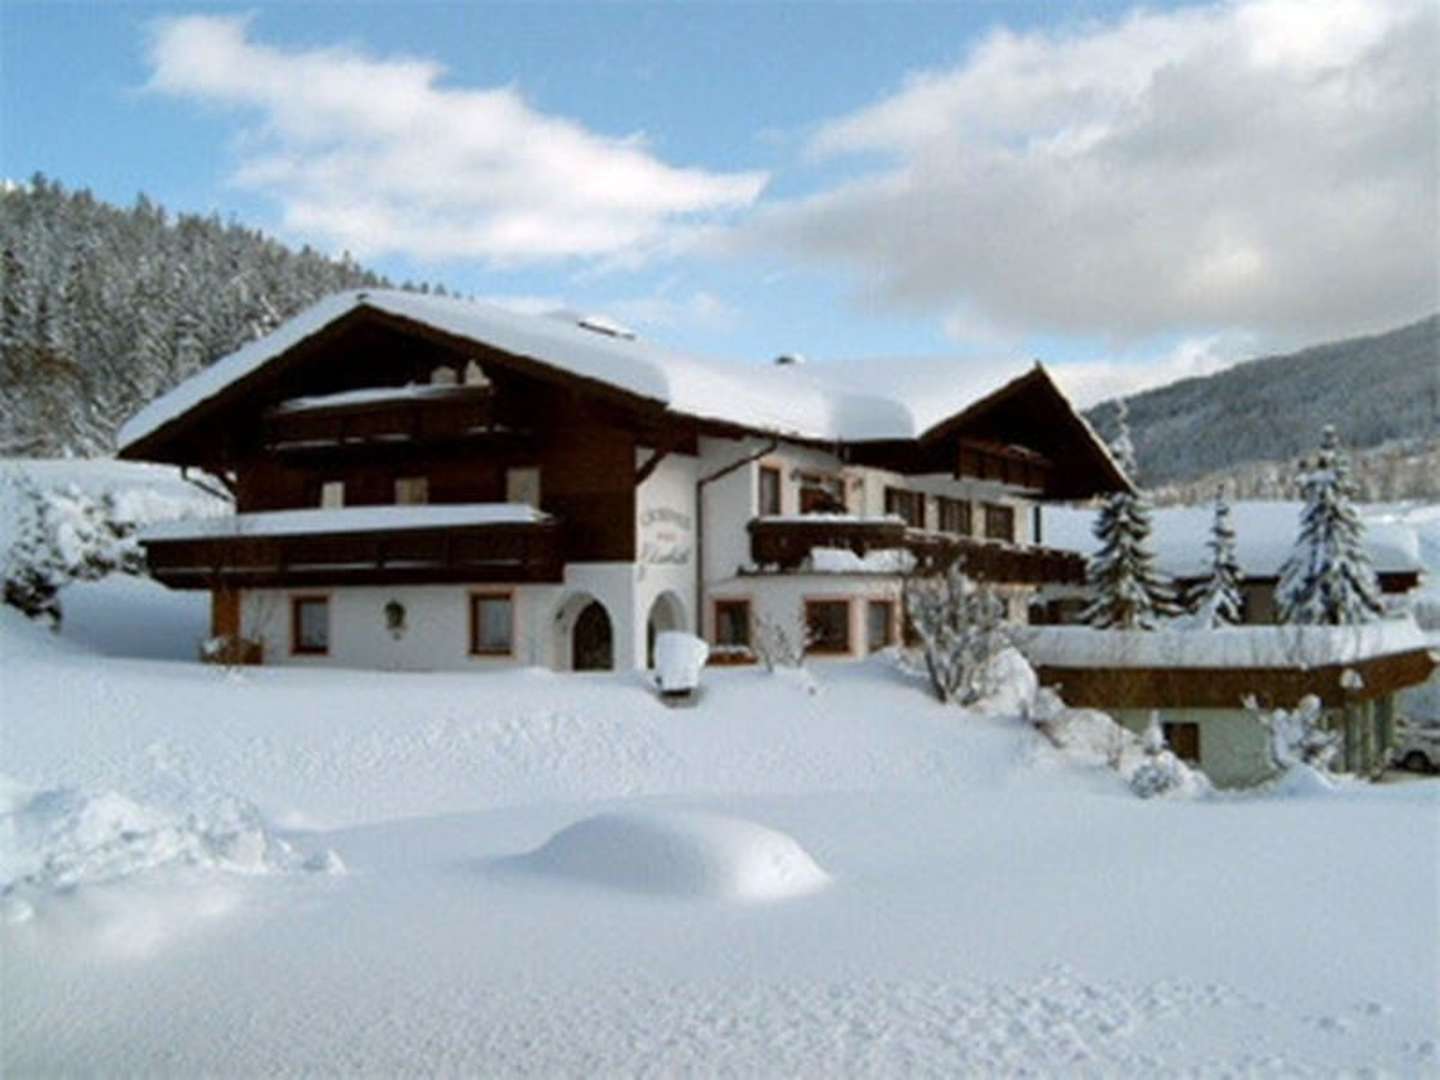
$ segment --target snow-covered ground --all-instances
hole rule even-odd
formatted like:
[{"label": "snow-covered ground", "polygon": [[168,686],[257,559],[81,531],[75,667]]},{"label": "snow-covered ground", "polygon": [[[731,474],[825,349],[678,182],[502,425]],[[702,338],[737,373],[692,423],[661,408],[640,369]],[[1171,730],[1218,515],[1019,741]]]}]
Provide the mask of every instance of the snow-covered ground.
[{"label": "snow-covered ground", "polygon": [[[815,664],[808,673],[707,668],[698,703],[667,708],[639,675],[415,674],[204,667],[192,659],[209,620],[205,600],[131,577],[67,585],[58,636],[0,607],[0,1045],[6,1074],[479,1073],[489,1075],[1084,1075],[1440,1073],[1440,780],[1374,786],[1297,784],[1265,793],[1138,800],[1105,764],[1111,732],[1099,714],[1077,714],[1062,754],[1016,716],[1025,696],[1018,680],[983,713],[944,708],[885,661]],[[112,495],[122,517],[139,524],[216,512],[171,470],[109,462],[15,463],[41,485]],[[1415,532],[1424,558],[1440,535],[1434,508],[1391,507],[1374,511]]]},{"label": "snow-covered ground", "polygon": [[809,674],[709,668],[696,705],[670,709],[635,675],[411,674],[202,667],[191,660],[197,608],[150,585],[102,582],[67,608],[65,636],[56,637],[1,610],[0,875],[7,887],[0,930],[0,1037],[7,1073],[646,1075],[1028,1074],[1087,1075],[1433,1073],[1440,1069],[1439,782],[1141,802],[1107,771],[1060,756],[1015,717],[947,710],[883,662],[815,665]]}]

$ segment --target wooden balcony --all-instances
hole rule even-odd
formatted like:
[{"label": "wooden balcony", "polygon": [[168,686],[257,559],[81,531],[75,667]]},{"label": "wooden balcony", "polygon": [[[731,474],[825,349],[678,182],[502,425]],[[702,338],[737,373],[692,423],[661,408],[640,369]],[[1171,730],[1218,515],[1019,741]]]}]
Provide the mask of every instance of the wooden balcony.
[{"label": "wooden balcony", "polygon": [[998,583],[1031,585],[1054,584],[1083,585],[1086,579],[1086,559],[1075,552],[1034,546],[1016,547],[998,542],[941,534],[911,531],[905,545],[916,555],[918,572],[925,574],[944,572],[957,558],[962,559],[965,570],[974,578]]},{"label": "wooden balcony", "polygon": [[905,547],[906,529],[902,521],[892,518],[859,518],[821,515],[797,518],[756,518],[747,525],[751,540],[751,561],[760,566],[778,566],[781,570],[794,571],[808,558],[812,549],[818,547],[848,550],[859,556],[875,551]]},{"label": "wooden balcony", "polygon": [[[250,534],[245,531],[244,517],[266,518],[275,515],[246,515],[233,520],[233,531],[224,532],[211,523],[205,535],[142,538],[152,576],[173,588],[242,588],[439,583],[560,583],[563,579],[562,528],[558,520],[510,521],[403,528],[384,527],[339,530],[319,523],[314,531],[288,530],[281,534]],[[319,521],[333,522],[335,516],[322,513]]]},{"label": "wooden balcony", "polygon": [[338,394],[327,398],[299,399],[274,408],[263,417],[260,442],[268,450],[284,453],[300,453],[378,445],[417,444],[454,441],[495,433],[493,393],[489,387],[445,387],[386,388]]},{"label": "wooden balcony", "polygon": [[758,566],[778,568],[782,572],[802,571],[814,547],[845,549],[861,557],[871,552],[904,548],[914,555],[918,574],[942,573],[957,559],[963,559],[966,571],[978,579],[1007,584],[1084,584],[1086,560],[1073,552],[1037,547],[1019,547],[960,536],[909,529],[895,518],[853,518],[817,516],[813,518],[758,518],[749,523],[752,561]]}]

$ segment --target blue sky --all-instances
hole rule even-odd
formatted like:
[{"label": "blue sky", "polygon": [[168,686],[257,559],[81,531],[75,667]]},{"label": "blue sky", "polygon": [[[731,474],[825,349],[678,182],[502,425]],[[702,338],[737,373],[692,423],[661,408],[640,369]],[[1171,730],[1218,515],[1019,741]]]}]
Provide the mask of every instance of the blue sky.
[{"label": "blue sky", "polygon": [[346,250],[396,279],[423,278],[521,306],[604,310],[664,342],[747,359],[796,350],[814,357],[873,355],[1037,356],[1059,365],[1080,398],[1215,368],[1249,353],[1389,327],[1435,308],[1435,6],[1420,0],[1273,0],[1135,8],[1120,3],[837,4],[85,5],[6,2],[0,9],[0,175],[22,179],[37,170],[125,205],[141,190],[177,211],[219,211],[296,243]]}]

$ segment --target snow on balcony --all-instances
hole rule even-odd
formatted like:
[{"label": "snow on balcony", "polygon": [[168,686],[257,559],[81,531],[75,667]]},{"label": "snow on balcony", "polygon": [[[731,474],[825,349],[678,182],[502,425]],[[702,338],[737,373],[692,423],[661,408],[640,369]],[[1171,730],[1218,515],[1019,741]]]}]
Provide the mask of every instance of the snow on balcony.
[{"label": "snow on balcony", "polygon": [[503,503],[476,504],[380,506],[290,510],[248,513],[203,519],[182,520],[153,526],[142,533],[141,540],[148,541],[375,532],[462,527],[498,524],[533,524],[551,520],[551,516],[525,504]]}]

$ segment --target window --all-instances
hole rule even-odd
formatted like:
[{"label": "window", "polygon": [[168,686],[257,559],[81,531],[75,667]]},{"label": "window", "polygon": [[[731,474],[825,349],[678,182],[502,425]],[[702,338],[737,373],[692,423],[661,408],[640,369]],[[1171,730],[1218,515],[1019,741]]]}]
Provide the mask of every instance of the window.
[{"label": "window", "polygon": [[1200,739],[1198,722],[1176,722],[1162,724],[1162,730],[1167,743],[1176,756],[1189,764],[1196,765],[1200,764]]},{"label": "window", "polygon": [[506,490],[505,498],[507,503],[527,505],[539,510],[541,498],[541,475],[539,467],[521,467],[507,469],[505,474]]},{"label": "window", "polygon": [[900,517],[910,528],[924,528],[924,494],[894,487],[885,487],[885,512]]},{"label": "window", "polygon": [[990,504],[984,506],[984,534],[986,539],[1000,540],[1008,542],[1015,542],[1015,513],[1013,507]]},{"label": "window", "polygon": [[851,652],[850,637],[850,602],[846,600],[811,600],[805,602],[805,621],[811,637],[810,652],[821,654],[838,654],[847,655]]},{"label": "window", "polygon": [[342,508],[345,504],[345,485],[343,481],[335,480],[323,482],[320,489],[319,504],[321,508],[328,509]]},{"label": "window", "polygon": [[942,532],[965,536],[973,535],[972,505],[969,501],[944,497],[940,497],[938,501],[939,509],[939,527]]},{"label": "window", "polygon": [[470,626],[470,654],[475,655],[511,655],[513,651],[514,631],[514,610],[512,594],[507,593],[490,593],[471,595]]},{"label": "window", "polygon": [[800,484],[799,504],[801,514],[823,513],[842,514],[847,512],[844,496],[843,481],[837,476],[813,473],[802,473],[799,478]]},{"label": "window", "polygon": [[751,625],[750,604],[748,600],[716,600],[714,611],[714,638],[716,646],[741,647],[749,647],[751,643]]},{"label": "window", "polygon": [[895,635],[894,626],[895,604],[890,600],[869,600],[867,607],[867,651],[873,652],[894,644]]},{"label": "window", "polygon": [[420,505],[428,503],[428,477],[403,477],[395,479],[395,504],[400,505]]},{"label": "window", "polygon": [[323,596],[298,596],[292,598],[292,654],[328,655],[329,637],[329,609],[328,598]]},{"label": "window", "polygon": [[758,511],[761,516],[781,515],[781,469],[771,466],[760,466],[758,473]]}]

